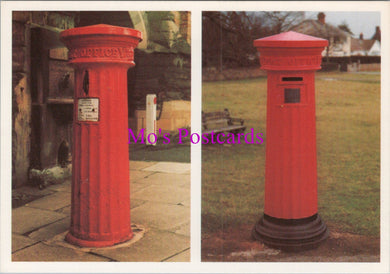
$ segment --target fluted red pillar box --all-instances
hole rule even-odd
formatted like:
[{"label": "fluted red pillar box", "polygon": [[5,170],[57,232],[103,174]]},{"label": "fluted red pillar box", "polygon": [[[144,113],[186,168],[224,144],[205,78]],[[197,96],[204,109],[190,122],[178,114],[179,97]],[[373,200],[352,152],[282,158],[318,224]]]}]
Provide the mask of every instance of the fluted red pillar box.
[{"label": "fluted red pillar box", "polygon": [[264,214],[253,230],[253,236],[266,244],[283,249],[295,250],[315,247],[328,236],[327,228],[320,218],[317,211],[317,174],[315,108],[315,71],[321,68],[321,53],[328,44],[326,40],[291,31],[253,41],[260,55],[261,68],[267,71],[267,122],[265,186]]},{"label": "fluted red pillar box", "polygon": [[72,164],[73,168],[72,183],[71,220],[71,228],[65,239],[70,243],[85,247],[97,247],[110,246],[131,239],[133,235],[130,222],[129,156],[128,143],[127,70],[134,65],[134,49],[141,39],[141,33],[134,29],[105,25],[95,25],[66,30],[61,33],[61,40],[65,43],[69,50],[68,54],[69,62],[75,68],[75,86],[74,99]]}]

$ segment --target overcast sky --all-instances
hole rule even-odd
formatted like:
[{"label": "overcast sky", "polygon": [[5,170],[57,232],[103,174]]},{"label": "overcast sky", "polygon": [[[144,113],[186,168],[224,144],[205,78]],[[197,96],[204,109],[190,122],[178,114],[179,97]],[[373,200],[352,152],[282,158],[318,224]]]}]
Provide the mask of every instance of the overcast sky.
[{"label": "overcast sky", "polygon": [[[341,24],[345,21],[351,30],[354,34],[354,37],[359,37],[359,33],[363,33],[365,39],[370,39],[374,35],[376,26],[380,26],[380,12],[335,12],[325,11],[326,19],[326,23],[333,24],[331,25],[337,26]],[[306,19],[317,19],[318,12],[305,12]]]}]

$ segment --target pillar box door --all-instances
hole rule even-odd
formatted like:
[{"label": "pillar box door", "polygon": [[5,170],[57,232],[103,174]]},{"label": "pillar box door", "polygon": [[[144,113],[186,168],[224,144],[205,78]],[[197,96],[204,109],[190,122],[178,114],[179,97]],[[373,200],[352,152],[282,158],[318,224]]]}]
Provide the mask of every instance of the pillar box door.
[{"label": "pillar box door", "polygon": [[141,40],[141,33],[134,29],[105,25],[95,25],[66,30],[61,33],[61,39],[69,49],[68,55],[69,63],[75,68],[74,110],[73,117],[73,162],[71,216],[71,228],[65,239],[69,242],[81,246],[100,247],[113,245],[131,239],[133,234],[130,223],[130,201],[128,135],[127,78],[127,70],[134,65],[134,49]]},{"label": "pillar box door", "polygon": [[325,40],[291,31],[253,41],[260,55],[261,68],[267,71],[267,124],[265,188],[264,214],[253,230],[253,236],[271,246],[287,249],[297,249],[314,247],[328,236],[326,225],[321,220],[317,211],[317,175],[315,109],[315,84],[314,74],[320,67],[322,57],[321,53],[329,43]]}]

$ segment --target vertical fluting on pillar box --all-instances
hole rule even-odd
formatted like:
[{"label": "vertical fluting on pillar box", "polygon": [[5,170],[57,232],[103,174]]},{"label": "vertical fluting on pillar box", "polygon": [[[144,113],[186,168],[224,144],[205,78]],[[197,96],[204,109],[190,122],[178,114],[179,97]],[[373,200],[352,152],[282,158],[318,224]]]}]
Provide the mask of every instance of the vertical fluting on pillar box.
[{"label": "vertical fluting on pillar box", "polygon": [[133,234],[131,229],[130,210],[129,157],[128,147],[127,70],[134,65],[134,49],[141,39],[141,32],[132,29],[105,25],[96,25],[67,30],[61,33],[61,38],[68,48],[69,63],[75,67],[75,81],[73,135],[74,140],[73,153],[72,197],[71,212],[71,226],[66,238],[68,242],[81,246],[100,247],[109,246],[123,242],[132,238]]},{"label": "vertical fluting on pillar box", "polygon": [[260,55],[261,68],[267,71],[267,88],[266,155],[264,213],[254,228],[252,233],[255,238],[271,246],[288,250],[295,250],[313,248],[328,237],[327,227],[318,215],[317,196],[317,160],[316,141],[314,71],[320,69],[321,59],[321,53],[329,43],[325,40],[291,31],[253,41]]}]

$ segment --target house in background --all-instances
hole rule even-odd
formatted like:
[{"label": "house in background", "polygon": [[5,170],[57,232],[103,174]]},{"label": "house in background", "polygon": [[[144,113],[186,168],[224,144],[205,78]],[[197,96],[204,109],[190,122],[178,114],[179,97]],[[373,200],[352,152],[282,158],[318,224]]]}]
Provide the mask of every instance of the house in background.
[{"label": "house in background", "polygon": [[[351,44],[351,56],[381,56],[381,50],[380,41],[376,39],[365,39],[363,38],[363,34],[360,34],[359,39],[353,38],[352,37]],[[378,29],[380,33],[380,31],[377,26],[377,30],[375,36],[373,37],[377,37]]]},{"label": "house in background", "polygon": [[363,35],[361,34],[359,39],[353,38],[351,34],[325,22],[325,14],[321,12],[317,14],[317,20],[305,20],[299,24],[289,29],[297,32],[329,40],[329,45],[322,54],[327,59],[322,64],[322,70],[329,70],[352,71],[376,71],[380,70],[381,54],[380,41],[381,37],[380,26],[376,27],[375,33],[371,39],[363,39]]},{"label": "house in background", "polygon": [[352,38],[351,43],[351,56],[350,58],[351,62],[347,66],[348,71],[380,71],[381,53],[381,47],[380,43],[381,37],[380,27],[377,25],[375,33],[371,39],[364,39],[362,34],[360,34],[359,39]]},{"label": "house in background", "polygon": [[329,41],[329,45],[324,51],[322,55],[329,57],[337,57],[350,56],[351,50],[351,35],[348,33],[330,24],[326,23],[325,19],[326,15],[321,11],[317,16],[317,20],[311,19],[305,20],[299,24],[289,29],[298,32],[304,34],[326,39]]}]

